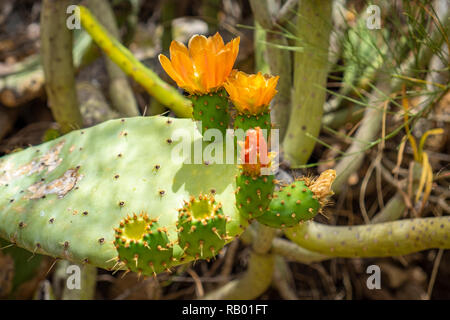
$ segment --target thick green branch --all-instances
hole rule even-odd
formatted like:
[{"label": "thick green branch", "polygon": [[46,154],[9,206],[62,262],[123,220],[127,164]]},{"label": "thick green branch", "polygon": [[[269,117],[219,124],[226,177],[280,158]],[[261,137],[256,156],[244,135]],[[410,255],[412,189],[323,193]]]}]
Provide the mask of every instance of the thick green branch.
[{"label": "thick green branch", "polygon": [[301,51],[294,53],[294,88],[291,113],[289,123],[283,143],[286,160],[290,161],[292,167],[305,164],[310,156],[316,141],[311,137],[317,137],[320,130],[324,104],[326,96],[326,85],[328,69],[328,54],[329,38],[331,30],[331,1],[324,1],[302,0],[298,6],[297,38],[298,36],[297,46],[302,47]]},{"label": "thick green branch", "polygon": [[282,256],[290,260],[305,264],[322,261],[330,258],[331,257],[312,251],[308,250],[290,241],[279,238],[274,238],[272,244],[272,252]]},{"label": "thick green branch", "polygon": [[241,278],[234,280],[214,291],[204,296],[204,299],[211,300],[241,300],[254,299],[256,298],[269,287],[272,281],[272,276],[274,264],[272,255],[264,254],[259,254],[252,252],[250,256],[248,269]]},{"label": "thick green branch", "polygon": [[[255,39],[255,47],[256,55],[263,56],[266,58],[271,74],[280,75],[280,77],[277,88],[278,92],[272,103],[271,115],[273,124],[280,130],[279,135],[281,141],[283,141],[288,124],[291,105],[292,71],[292,59],[291,52],[285,49],[288,45],[287,39],[281,34],[274,20],[274,10],[272,1],[267,1],[251,0],[250,3],[255,19],[256,28],[265,29],[260,33],[264,34],[264,39]],[[293,10],[291,7],[284,10]],[[292,0],[289,5],[292,6]]]},{"label": "thick green branch", "polygon": [[72,130],[81,128],[83,124],[81,114],[79,110],[75,85],[74,69],[72,53],[72,31],[67,28],[66,23],[66,10],[70,3],[66,0],[57,1],[53,0],[44,0],[41,15],[41,38],[42,60],[45,78],[45,85],[48,98],[48,104],[52,111],[54,117],[61,127],[62,132],[66,133]]},{"label": "thick green branch", "polygon": [[335,257],[382,257],[404,255],[427,249],[435,248],[450,249],[450,217],[435,217],[431,218],[406,219],[398,221],[367,225],[351,226],[331,226],[313,222],[309,222],[297,227],[286,230],[286,234],[292,241],[309,250]]}]

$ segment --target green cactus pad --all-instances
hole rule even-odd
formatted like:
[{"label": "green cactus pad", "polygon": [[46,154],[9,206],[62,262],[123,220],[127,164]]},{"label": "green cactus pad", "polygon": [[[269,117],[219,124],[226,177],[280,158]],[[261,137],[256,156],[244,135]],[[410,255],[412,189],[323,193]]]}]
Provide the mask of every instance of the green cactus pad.
[{"label": "green cactus pad", "polygon": [[268,110],[258,115],[244,114],[242,113],[237,115],[235,120],[234,125],[235,130],[242,129],[245,133],[249,129],[260,127],[261,129],[265,129],[268,131],[263,135],[267,139],[270,135],[271,128],[271,124],[270,111]]},{"label": "green cactus pad", "polygon": [[274,187],[273,179],[274,179],[273,175],[264,175],[256,177],[253,177],[245,175],[241,173],[236,176],[236,205],[239,211],[244,218],[249,219],[258,217],[262,215],[267,211],[272,198],[272,194]]},{"label": "green cactus pad", "polygon": [[202,125],[202,135],[207,130],[213,128],[219,129],[222,133],[224,137],[229,124],[228,101],[226,91],[222,89],[215,93],[211,93],[203,95],[192,95],[191,100],[193,104],[193,118],[197,121],[201,121]]},{"label": "green cactus pad", "polygon": [[166,228],[161,228],[156,221],[156,219],[150,220],[147,214],[141,213],[139,216],[135,214],[131,217],[128,216],[121,221],[118,228],[116,230],[114,243],[118,252],[118,262],[127,266],[130,271],[145,275],[155,275],[164,270],[169,270],[173,257],[173,244],[169,241]]},{"label": "green cactus pad", "polygon": [[300,180],[292,183],[292,184],[285,186],[275,193],[269,207],[270,210],[265,212],[262,216],[258,217],[257,221],[267,226],[277,228],[292,227],[306,220],[312,219],[318,212],[320,208],[320,205],[318,200],[314,198],[313,192],[306,186],[305,182]]},{"label": "green cactus pad", "polygon": [[[69,260],[78,263],[89,263],[108,270],[114,266],[117,251],[113,244],[114,230],[127,214],[147,212],[150,219],[156,219],[160,227],[167,228],[169,241],[177,242],[177,230],[178,210],[190,196],[214,191],[216,201],[223,204],[223,212],[229,219],[226,226],[228,234],[232,237],[240,234],[248,224],[247,220],[241,217],[234,205],[235,176],[237,169],[235,164],[195,164],[195,158],[191,155],[191,164],[184,163],[181,140],[175,135],[181,131],[192,138],[187,145],[194,151],[201,137],[192,119],[178,119],[156,116],[111,120],[89,128],[72,132],[49,142],[20,151],[0,158],[0,237],[30,251]],[[183,255],[183,250],[176,243],[173,248],[173,256],[178,259]]]},{"label": "green cactus pad", "polygon": [[226,225],[227,217],[224,215],[221,204],[216,202],[213,196],[199,195],[198,198],[191,197],[190,201],[185,203],[183,208],[179,209],[178,230],[179,245],[183,248],[186,254],[196,259],[205,259],[213,257],[217,254],[219,250],[223,248],[228,237],[226,231]]}]

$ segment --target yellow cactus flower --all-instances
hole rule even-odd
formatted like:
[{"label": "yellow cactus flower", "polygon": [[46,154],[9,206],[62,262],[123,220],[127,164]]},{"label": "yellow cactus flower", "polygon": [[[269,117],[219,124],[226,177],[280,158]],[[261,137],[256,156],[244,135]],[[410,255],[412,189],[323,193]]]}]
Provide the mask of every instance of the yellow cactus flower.
[{"label": "yellow cactus flower", "polygon": [[268,109],[270,102],[277,92],[276,87],[279,77],[279,76],[262,75],[260,71],[256,74],[249,75],[240,71],[233,71],[224,86],[237,110],[241,113],[247,113],[255,115],[263,112]]},{"label": "yellow cactus flower", "polygon": [[165,55],[159,54],[159,60],[163,68],[174,81],[182,88],[191,94],[205,94],[213,92],[222,87],[227,78],[231,72],[238,53],[240,38],[238,37],[232,40],[225,45],[222,38],[218,32],[213,36],[208,38],[202,35],[194,35],[189,41],[188,48],[183,44],[177,41],[172,41],[170,48],[170,61]]}]

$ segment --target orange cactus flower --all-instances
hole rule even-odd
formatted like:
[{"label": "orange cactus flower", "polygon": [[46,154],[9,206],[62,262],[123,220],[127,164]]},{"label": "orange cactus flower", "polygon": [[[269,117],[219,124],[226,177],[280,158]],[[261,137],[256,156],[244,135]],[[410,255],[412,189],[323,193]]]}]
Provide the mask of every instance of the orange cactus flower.
[{"label": "orange cactus flower", "polygon": [[237,110],[242,113],[249,113],[254,115],[262,113],[268,109],[270,102],[277,92],[276,87],[279,77],[279,76],[262,75],[260,71],[259,73],[250,75],[240,71],[233,71],[224,86]]},{"label": "orange cactus flower", "polygon": [[218,32],[214,36],[206,38],[204,35],[194,35],[189,41],[188,48],[183,44],[177,41],[172,41],[170,48],[170,61],[165,55],[159,54],[159,60],[163,68],[174,81],[182,88],[191,94],[206,94],[215,91],[221,87],[231,72],[238,53],[240,38],[238,37],[229,42],[225,45],[222,38]]},{"label": "orange cactus flower", "polygon": [[268,148],[267,143],[259,126],[254,129],[249,129],[246,134],[245,143],[241,141],[238,142],[241,148],[241,166],[245,174],[252,176],[259,176],[261,172],[261,168],[267,168],[271,167],[271,162],[275,155],[273,152],[268,152]]}]

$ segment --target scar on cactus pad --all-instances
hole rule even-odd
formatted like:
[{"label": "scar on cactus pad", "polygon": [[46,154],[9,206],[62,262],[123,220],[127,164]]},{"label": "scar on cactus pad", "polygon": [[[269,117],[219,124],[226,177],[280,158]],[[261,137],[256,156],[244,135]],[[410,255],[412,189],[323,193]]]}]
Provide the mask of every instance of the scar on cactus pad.
[{"label": "scar on cactus pad", "polygon": [[325,170],[317,179],[313,179],[304,177],[288,185],[284,185],[277,191],[273,194],[273,199],[270,204],[269,209],[261,216],[257,218],[257,221],[265,225],[275,228],[279,228],[292,227],[305,221],[314,218],[318,213],[322,213],[322,211],[328,202],[328,198],[332,195],[331,186],[336,176],[335,170]]},{"label": "scar on cactus pad", "polygon": [[179,244],[184,250],[186,254],[197,259],[207,259],[215,256],[223,247],[229,238],[226,231],[227,218],[223,212],[221,203],[216,202],[213,195],[204,195],[200,194],[198,198],[192,197],[189,201],[185,201],[184,206],[179,211],[178,221],[177,225],[178,229],[178,238]]},{"label": "scar on cactus pad", "polygon": [[128,216],[121,220],[119,227],[115,229],[115,237],[114,244],[118,252],[117,263],[120,267],[126,266],[130,271],[145,275],[156,274],[165,270],[170,272],[169,268],[173,259],[173,244],[169,241],[166,228],[159,227],[156,219],[150,219],[146,213],[142,213],[138,215],[134,214],[132,217]]}]

